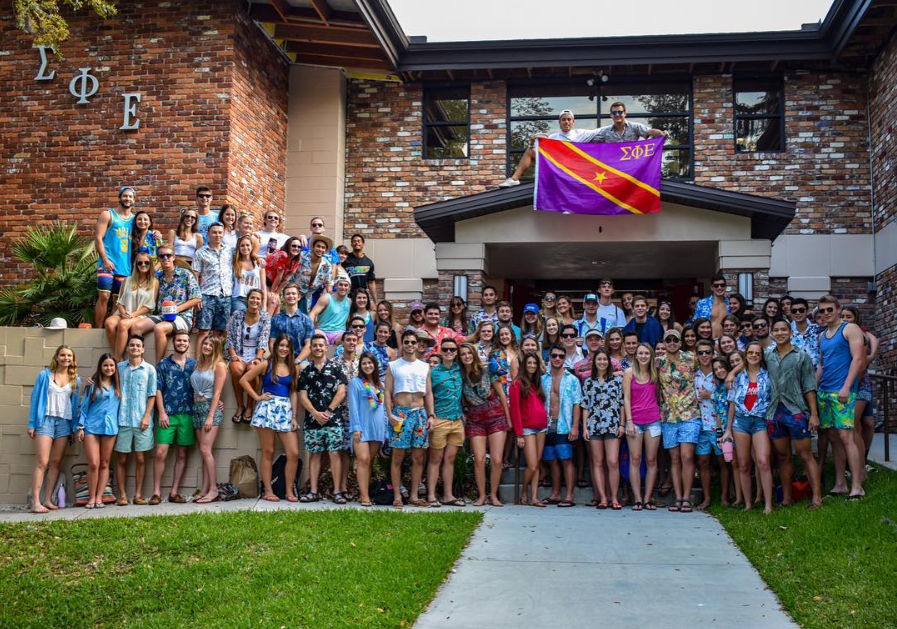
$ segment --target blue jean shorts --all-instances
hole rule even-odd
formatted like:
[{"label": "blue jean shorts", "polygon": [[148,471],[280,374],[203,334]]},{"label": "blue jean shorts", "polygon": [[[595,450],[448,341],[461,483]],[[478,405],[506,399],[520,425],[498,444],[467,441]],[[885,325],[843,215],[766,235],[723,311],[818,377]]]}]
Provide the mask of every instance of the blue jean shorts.
[{"label": "blue jean shorts", "polygon": [[548,427],[541,429],[523,428],[523,436],[527,436],[534,435],[543,434],[548,432]]},{"label": "blue jean shorts", "polygon": [[54,439],[68,437],[71,433],[71,420],[65,419],[61,417],[51,416],[46,416],[40,426],[35,429],[35,436],[45,436]]},{"label": "blue jean shorts", "polygon": [[656,438],[662,436],[662,431],[661,422],[659,420],[646,424],[633,424],[639,435],[643,435],[647,432],[651,437]]},{"label": "blue jean shorts", "polygon": [[808,429],[808,417],[803,413],[791,413],[783,404],[779,404],[776,409],[773,420],[767,422],[767,430],[771,439],[776,439],[789,438],[793,440],[812,439],[812,435]]},{"label": "blue jean shorts", "polygon": [[246,303],[246,298],[241,296],[233,296],[230,298],[231,308],[231,312],[242,311],[247,310]]},{"label": "blue jean shorts", "polygon": [[717,456],[722,456],[722,451],[717,442],[715,431],[701,430],[696,448],[696,455],[707,455],[714,454]]},{"label": "blue jean shorts", "polygon": [[677,447],[682,443],[694,444],[698,443],[703,421],[699,418],[676,423],[662,422],[662,427],[663,445],[664,449],[671,449]]},{"label": "blue jean shorts", "polygon": [[550,433],[546,436],[546,442],[543,450],[542,461],[569,460],[573,458],[573,442],[568,441],[568,434]]},{"label": "blue jean shorts", "polygon": [[753,435],[759,432],[766,432],[767,428],[767,421],[763,418],[737,416],[736,414],[733,426],[734,431],[744,434]]},{"label": "blue jean shorts", "polygon": [[228,322],[231,312],[231,297],[219,297],[208,295],[202,295],[202,307],[197,314],[196,319],[196,328],[199,330],[216,330],[223,331],[227,329]]}]

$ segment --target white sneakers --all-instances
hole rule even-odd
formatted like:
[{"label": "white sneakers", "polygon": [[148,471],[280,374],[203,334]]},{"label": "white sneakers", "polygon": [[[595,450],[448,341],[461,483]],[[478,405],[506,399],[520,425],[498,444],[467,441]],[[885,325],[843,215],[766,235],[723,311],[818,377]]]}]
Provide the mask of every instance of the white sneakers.
[{"label": "white sneakers", "polygon": [[520,185],[520,181],[509,177],[509,178],[499,185],[500,188],[506,188]]}]

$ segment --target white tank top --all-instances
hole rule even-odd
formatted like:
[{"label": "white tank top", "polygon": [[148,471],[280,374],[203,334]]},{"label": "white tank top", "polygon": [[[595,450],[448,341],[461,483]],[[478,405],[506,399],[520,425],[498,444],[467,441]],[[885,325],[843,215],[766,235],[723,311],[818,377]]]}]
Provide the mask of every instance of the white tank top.
[{"label": "white tank top", "polygon": [[52,375],[49,384],[47,404],[47,416],[60,417],[68,420],[72,420],[72,406],[71,402],[72,388],[71,382],[63,387],[58,386],[52,379]]},{"label": "white tank top", "polygon": [[427,383],[429,375],[429,366],[425,361],[417,360],[410,362],[403,358],[399,358],[388,365],[393,378],[393,393],[401,393],[405,392],[414,393],[426,393]]},{"label": "white tank top", "polygon": [[196,249],[196,241],[194,235],[188,240],[182,240],[176,236],[174,243],[174,254],[177,256],[183,256],[191,259],[194,257]]}]

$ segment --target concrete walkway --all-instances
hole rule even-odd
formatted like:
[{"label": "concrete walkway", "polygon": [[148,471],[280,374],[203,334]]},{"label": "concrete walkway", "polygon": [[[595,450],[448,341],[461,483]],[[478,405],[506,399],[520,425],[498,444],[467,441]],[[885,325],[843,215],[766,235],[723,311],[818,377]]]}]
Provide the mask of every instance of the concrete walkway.
[{"label": "concrete walkway", "polygon": [[869,460],[889,468],[893,470],[897,470],[897,434],[889,434],[890,456],[890,461],[885,463],[884,456],[884,439],[885,435],[882,433],[875,433],[871,448],[869,454]]},{"label": "concrete walkway", "polygon": [[416,629],[563,629],[584,627],[643,628],[796,628],[775,597],[715,519],[700,513],[601,511],[579,507],[569,509],[517,507],[491,508],[446,583],[416,625]]}]

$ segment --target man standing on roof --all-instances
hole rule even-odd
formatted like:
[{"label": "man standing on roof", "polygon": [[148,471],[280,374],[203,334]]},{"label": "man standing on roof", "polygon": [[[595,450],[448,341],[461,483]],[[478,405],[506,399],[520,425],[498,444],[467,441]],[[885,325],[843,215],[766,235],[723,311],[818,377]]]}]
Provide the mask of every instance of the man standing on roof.
[{"label": "man standing on roof", "polygon": [[[559,116],[560,132],[549,134],[540,133],[533,137],[530,142],[534,142],[535,138],[544,138],[576,142],[592,142],[596,140],[599,130],[595,129],[587,130],[573,129],[575,122],[574,114],[570,109],[563,109]],[[535,159],[535,146],[530,146],[523,155],[514,174],[498,186],[502,188],[520,185],[520,179],[533,163]]]}]

